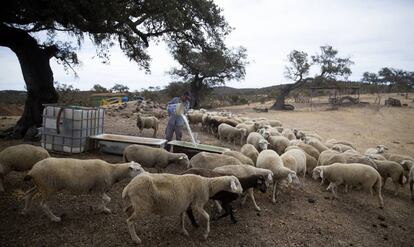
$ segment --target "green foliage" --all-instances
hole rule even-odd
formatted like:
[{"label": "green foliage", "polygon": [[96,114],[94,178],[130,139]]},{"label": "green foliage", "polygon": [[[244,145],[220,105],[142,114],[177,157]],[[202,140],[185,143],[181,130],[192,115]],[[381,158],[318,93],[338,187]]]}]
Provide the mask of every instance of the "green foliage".
[{"label": "green foliage", "polygon": [[190,84],[185,82],[171,82],[170,84],[165,87],[166,92],[169,97],[176,97],[184,94],[184,92],[189,91],[190,91]]},{"label": "green foliage", "polygon": [[92,88],[91,91],[95,91],[97,93],[106,93],[110,91],[108,89],[104,87],[99,84],[95,84]]},{"label": "green foliage", "polygon": [[115,84],[110,90],[112,91],[110,92],[126,93],[128,92],[129,88],[129,87],[126,86],[121,84]]},{"label": "green foliage", "polygon": [[[0,25],[5,25],[32,34],[47,31],[47,40],[40,45],[58,51],[53,55],[69,68],[79,63],[76,52],[86,37],[92,40],[97,49],[97,55],[105,61],[109,59],[109,48],[118,44],[127,57],[136,62],[142,68],[148,71],[150,58],[146,49],[150,43],[164,40],[169,43],[181,43],[186,42],[194,46],[201,47],[211,43],[221,44],[224,36],[228,34],[231,30],[221,13],[221,9],[211,0],[171,0],[167,1],[155,0],[139,0],[135,1],[123,0],[114,1],[110,0],[95,1],[91,0],[76,1],[58,0],[46,0],[42,1],[9,1],[0,8]],[[75,43],[59,41],[59,33],[65,33],[76,39]],[[0,38],[0,45],[8,46],[2,43]]]},{"label": "green foliage", "polygon": [[403,70],[399,69],[385,67],[376,73],[365,72],[362,77],[361,81],[377,85],[380,84],[388,85],[396,89],[408,91],[413,89],[414,85],[414,72],[408,71]]},{"label": "green foliage", "polygon": [[350,66],[355,63],[348,57],[340,58],[342,57],[337,57],[338,53],[339,52],[332,47],[333,46],[328,45],[320,47],[322,53],[312,56],[313,63],[320,66],[320,72],[319,77],[326,79],[337,79],[337,77],[344,77],[346,80],[352,73]]},{"label": "green foliage", "polygon": [[288,59],[289,65],[285,66],[285,77],[291,80],[296,81],[300,81],[309,74],[310,64],[308,60],[308,55],[306,52],[296,51],[298,50],[294,50],[288,55]]}]

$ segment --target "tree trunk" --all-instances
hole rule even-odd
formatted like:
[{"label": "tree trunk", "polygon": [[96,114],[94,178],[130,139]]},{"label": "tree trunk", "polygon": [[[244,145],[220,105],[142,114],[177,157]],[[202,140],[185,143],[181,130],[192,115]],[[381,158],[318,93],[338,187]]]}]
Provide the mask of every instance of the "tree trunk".
[{"label": "tree trunk", "polygon": [[202,87],[202,79],[197,76],[196,77],[191,83],[191,87],[192,101],[191,107],[194,109],[196,109],[200,107],[200,91]]},{"label": "tree trunk", "polygon": [[283,110],[284,108],[285,103],[285,99],[288,95],[292,89],[291,89],[292,87],[288,85],[287,85],[283,87],[276,99],[276,102],[272,105],[271,109],[276,110]]},{"label": "tree trunk", "polygon": [[56,46],[40,47],[36,40],[27,33],[27,32],[0,24],[0,46],[4,46],[9,48],[15,53],[18,58],[27,90],[27,97],[23,114],[15,126],[12,136],[14,138],[20,138],[31,139],[36,133],[36,131],[29,131],[41,126],[42,122],[42,118],[43,104],[56,103],[58,99],[58,95],[53,85],[53,73],[51,69],[49,61],[58,51]]}]

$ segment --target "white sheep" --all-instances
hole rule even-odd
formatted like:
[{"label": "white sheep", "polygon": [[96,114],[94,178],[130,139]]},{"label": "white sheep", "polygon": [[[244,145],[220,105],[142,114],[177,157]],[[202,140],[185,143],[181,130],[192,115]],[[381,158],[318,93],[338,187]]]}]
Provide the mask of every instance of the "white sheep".
[{"label": "white sheep", "polygon": [[250,166],[255,166],[255,164],[252,159],[240,152],[231,150],[226,150],[228,151],[225,151],[221,154],[231,156],[237,159],[243,164],[252,165]]},{"label": "white sheep", "polygon": [[276,151],[280,156],[290,144],[290,140],[283,136],[272,136],[268,138],[269,145],[269,149]]},{"label": "white sheep", "polygon": [[375,148],[369,148],[365,151],[365,155],[377,154],[381,154],[387,151],[388,151],[388,147],[384,145],[377,145],[377,147]]},{"label": "white sheep", "polygon": [[244,144],[241,149],[241,153],[248,157],[253,161],[254,165],[256,165],[257,158],[259,154],[259,153],[255,147],[251,144]]},{"label": "white sheep", "polygon": [[[247,165],[239,165],[235,166],[229,165],[231,166],[223,166],[215,168],[213,171],[216,172],[223,174],[236,176],[238,178],[248,177],[254,175],[262,175],[266,180],[266,182],[270,183],[273,179],[273,172],[267,169],[260,168],[254,167]],[[255,208],[257,211],[261,211],[260,207],[257,204],[254,197],[254,193],[253,188],[251,188],[246,191],[245,195],[242,199],[241,204],[244,205],[248,196],[250,197],[253,203]]]},{"label": "white sheep", "polygon": [[110,209],[105,206],[109,203],[111,199],[106,193],[111,189],[112,185],[128,177],[133,177],[145,171],[138,163],[111,164],[99,159],[84,160],[67,158],[47,158],[36,163],[26,176],[24,180],[33,180],[35,186],[26,192],[25,197],[25,206],[21,214],[26,214],[29,210],[31,206],[33,197],[36,193],[40,193],[42,198],[40,205],[45,214],[54,222],[59,222],[61,219],[52,213],[47,204],[50,197],[60,191],[67,191],[76,194],[83,194],[96,193],[100,195],[102,199],[102,203],[99,208],[105,213],[111,213]]},{"label": "white sheep", "polygon": [[329,148],[331,148],[336,144],[340,144],[348,146],[352,148],[353,149],[355,149],[355,145],[348,141],[342,140],[330,139],[328,140],[323,144]]},{"label": "white sheep", "polygon": [[368,189],[373,196],[373,189],[376,191],[379,202],[380,208],[383,208],[384,206],[381,190],[382,184],[381,179],[381,175],[372,167],[368,166],[364,164],[355,163],[347,164],[340,163],[336,163],[331,165],[325,166],[317,166],[313,171],[312,176],[316,181],[319,177],[323,180],[328,180],[330,183],[327,189],[331,189],[334,198],[338,198],[336,191],[338,186],[342,184],[346,185],[357,186],[362,185],[363,188]]},{"label": "white sheep", "polygon": [[263,150],[259,155],[257,160],[256,167],[261,168],[267,169],[273,172],[273,185],[272,202],[275,203],[276,201],[276,190],[278,183],[282,181],[287,179],[289,184],[293,182],[299,183],[296,173],[288,168],[283,166],[283,162],[279,155],[275,151],[271,150]]},{"label": "white sheep", "polygon": [[411,194],[411,198],[413,202],[414,200],[414,166],[412,166],[409,173],[409,177],[408,182],[410,188]]},{"label": "white sheep", "polygon": [[338,144],[334,144],[332,147],[332,149],[340,152],[343,153],[347,151],[353,150],[357,151],[356,150],[349,146],[344,144],[336,143]]},{"label": "white sheep", "polygon": [[269,143],[263,136],[256,132],[252,132],[248,135],[246,143],[251,144],[256,148],[259,152],[267,149]]},{"label": "white sheep", "polygon": [[294,134],[293,130],[289,129],[284,129],[282,133],[281,132],[282,136],[283,136],[290,140],[294,140],[296,139],[296,135]]},{"label": "white sheep", "polygon": [[270,125],[270,126],[275,127],[281,127],[282,125],[282,123],[278,120],[268,120],[268,121]]},{"label": "white sheep", "polygon": [[183,234],[189,236],[184,224],[185,222],[186,209],[190,208],[201,216],[206,223],[205,231],[203,236],[206,240],[210,231],[209,214],[203,209],[210,197],[221,191],[228,191],[234,193],[241,194],[243,190],[241,185],[237,178],[233,176],[227,176],[212,178],[207,178],[196,175],[189,174],[185,175],[161,174],[155,174],[145,173],[134,178],[124,189],[122,193],[122,198],[126,201],[128,205],[124,210],[128,216],[127,223],[129,232],[134,243],[139,244],[143,241],[136,235],[136,231],[133,222],[149,214],[156,214],[162,216],[168,216],[181,215],[181,225]]},{"label": "white sheep", "polygon": [[241,123],[236,125],[236,128],[242,129],[246,129],[247,131],[247,135],[253,132],[255,132],[261,127],[262,127],[260,123],[255,123],[249,124],[245,122],[246,123]]},{"label": "white sheep", "polygon": [[125,148],[123,154],[123,158],[124,162],[128,162],[133,161],[140,163],[143,167],[150,168],[156,168],[158,173],[164,169],[170,164],[174,163],[184,167],[189,167],[189,160],[186,154],[182,153],[173,153],[169,152],[162,148],[158,148],[141,145],[134,144],[129,146]]},{"label": "white sheep", "polygon": [[318,165],[321,166],[329,165],[335,163],[360,163],[365,164],[371,166],[377,170],[377,166],[372,159],[364,155],[356,154],[347,152],[343,153],[333,150],[326,150],[322,152],[321,153],[318,160]]},{"label": "white sheep", "polygon": [[288,168],[296,172],[296,174],[303,174],[303,178],[305,178],[307,165],[306,167],[306,155],[304,151],[300,149],[292,149],[288,150],[279,157],[283,160],[283,165]]},{"label": "white sheep", "polygon": [[205,112],[203,112],[200,110],[193,110],[192,112],[188,112],[187,116],[189,123],[190,124],[195,125],[199,125],[197,124],[202,123],[202,118]]},{"label": "white sheep", "polygon": [[190,164],[189,167],[198,168],[203,168],[212,170],[217,167],[228,165],[242,165],[242,163],[237,159],[233,157],[227,155],[212,153],[204,152],[200,152],[192,157],[190,160]]},{"label": "white sheep", "polygon": [[305,143],[310,145],[317,149],[320,153],[324,151],[330,149],[320,141],[318,139],[312,138],[305,138]]},{"label": "white sheep", "polygon": [[138,114],[137,119],[137,127],[138,127],[140,131],[140,135],[142,135],[144,129],[152,129],[154,130],[153,137],[156,137],[156,134],[158,129],[159,123],[159,121],[155,116],[145,117],[140,114]]},{"label": "white sheep", "polygon": [[46,158],[50,157],[48,151],[41,147],[27,144],[21,144],[19,145],[11,146],[7,148],[0,152],[0,192],[4,192],[4,178],[9,172],[14,171],[26,171],[31,169],[37,162]]},{"label": "white sheep", "polygon": [[233,141],[234,145],[236,145],[236,140],[240,140],[240,145],[242,145],[244,141],[244,140],[247,136],[247,130],[243,128],[237,128],[225,123],[221,123],[218,127],[218,134],[219,140],[223,140],[224,139],[230,142]]},{"label": "white sheep", "polygon": [[387,178],[391,178],[394,184],[395,190],[394,195],[398,195],[399,187],[404,185],[405,182],[404,171],[403,167],[399,164],[397,162],[391,161],[374,160],[375,164],[377,165],[377,169],[381,176],[383,180],[382,181],[383,185],[381,186],[384,187],[387,180]]},{"label": "white sheep", "polygon": [[[305,152],[304,153],[306,156],[306,173],[311,176],[312,171],[317,165],[318,161],[312,156]],[[293,149],[297,149],[305,151],[300,147],[298,146],[288,146],[285,151],[286,151]]]}]

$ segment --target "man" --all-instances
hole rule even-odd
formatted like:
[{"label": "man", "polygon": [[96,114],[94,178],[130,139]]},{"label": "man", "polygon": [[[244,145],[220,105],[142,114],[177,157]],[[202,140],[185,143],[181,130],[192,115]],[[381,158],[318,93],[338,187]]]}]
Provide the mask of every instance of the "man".
[{"label": "man", "polygon": [[[168,111],[169,116],[169,120],[166,129],[165,133],[167,141],[171,141],[173,137],[174,132],[175,132],[176,140],[181,140],[182,136],[182,131],[184,123],[184,120],[182,116],[179,116],[175,115],[175,113]],[[178,97],[174,97],[169,103],[168,101],[168,105],[182,103],[184,106],[184,115],[189,110],[191,97],[189,92],[185,92],[182,96]]]}]

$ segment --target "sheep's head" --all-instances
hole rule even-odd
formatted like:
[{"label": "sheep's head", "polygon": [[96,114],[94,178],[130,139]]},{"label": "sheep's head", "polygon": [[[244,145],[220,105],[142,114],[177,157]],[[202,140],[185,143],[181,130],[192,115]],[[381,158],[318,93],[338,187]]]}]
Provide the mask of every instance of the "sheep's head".
[{"label": "sheep's head", "polygon": [[140,164],[133,161],[132,160],[129,164],[129,176],[132,178],[145,172],[145,171]]},{"label": "sheep's head", "polygon": [[230,185],[230,192],[237,193],[237,194],[241,194],[243,193],[243,189],[241,185],[239,180],[234,176],[228,176],[231,178],[229,179]]},{"label": "sheep's head", "polygon": [[177,164],[180,165],[184,166],[188,168],[190,163],[190,162],[187,155],[185,154],[181,154],[177,159]]},{"label": "sheep's head", "polygon": [[337,152],[342,152],[342,149],[340,145],[336,144],[332,147],[332,150],[339,151]]},{"label": "sheep's head", "polygon": [[323,179],[323,171],[322,167],[318,166],[320,167],[315,167],[312,172],[312,177],[315,181],[316,180],[319,178]]},{"label": "sheep's head", "polygon": [[414,161],[408,160],[404,160],[400,162],[401,166],[403,167],[405,171],[410,171],[413,166],[414,168]]},{"label": "sheep's head", "polygon": [[261,139],[263,140],[260,140],[258,144],[259,145],[259,149],[262,150],[260,151],[267,150],[269,142],[267,140]]},{"label": "sheep's head", "polygon": [[256,188],[260,190],[262,193],[266,193],[267,189],[266,178],[261,175],[259,175],[256,180],[256,184],[257,184]]},{"label": "sheep's head", "polygon": [[288,175],[288,180],[289,184],[292,183],[295,185],[299,185],[300,183],[300,181],[295,171],[291,171]]},{"label": "sheep's head", "polygon": [[376,150],[377,148],[377,153],[383,153],[388,150],[388,147],[384,145],[377,145]]},{"label": "sheep's head", "polygon": [[240,129],[241,137],[243,138],[247,137],[248,134],[247,129],[243,128]]},{"label": "sheep's head", "polygon": [[271,136],[269,131],[265,131],[267,130],[263,131],[263,133],[261,134],[266,140]]},{"label": "sheep's head", "polygon": [[253,125],[255,130],[258,130],[261,126],[262,125],[258,122],[255,122]]}]

